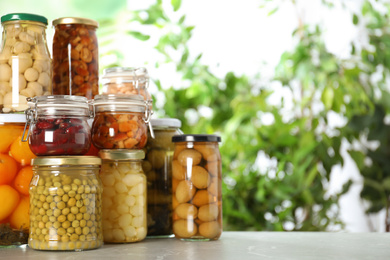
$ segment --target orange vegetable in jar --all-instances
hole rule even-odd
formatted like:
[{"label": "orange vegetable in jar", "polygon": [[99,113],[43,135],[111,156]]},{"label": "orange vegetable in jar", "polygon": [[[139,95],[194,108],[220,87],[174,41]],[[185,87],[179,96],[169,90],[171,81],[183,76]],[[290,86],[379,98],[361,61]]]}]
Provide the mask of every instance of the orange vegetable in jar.
[{"label": "orange vegetable in jar", "polygon": [[5,138],[0,138],[0,153],[8,153],[9,148],[10,146],[14,141],[21,133],[23,130],[20,126],[14,125],[2,125],[0,128],[0,136],[3,137],[7,137]]},{"label": "orange vegetable in jar", "polygon": [[27,165],[31,165],[31,160],[35,158],[36,156],[31,151],[29,147],[29,143],[27,142],[22,142],[22,135],[20,135],[11,145],[9,153],[15,160],[23,166]]},{"label": "orange vegetable in jar", "polygon": [[18,168],[18,166],[15,160],[10,156],[6,154],[0,154],[0,185],[6,184],[10,184],[12,182],[16,175]]},{"label": "orange vegetable in jar", "polygon": [[18,192],[24,195],[29,196],[29,187],[33,174],[32,166],[25,166],[19,171],[15,178],[14,182],[14,186]]},{"label": "orange vegetable in jar", "polygon": [[29,201],[29,197],[23,196],[20,200],[19,204],[16,207],[10,217],[9,221],[11,225],[12,228],[19,229],[27,229],[29,226],[29,205],[30,205]]},{"label": "orange vegetable in jar", "polygon": [[0,205],[1,203],[0,212],[0,221],[8,217],[14,210],[18,204],[20,197],[18,193],[15,189],[8,185],[0,185]]}]

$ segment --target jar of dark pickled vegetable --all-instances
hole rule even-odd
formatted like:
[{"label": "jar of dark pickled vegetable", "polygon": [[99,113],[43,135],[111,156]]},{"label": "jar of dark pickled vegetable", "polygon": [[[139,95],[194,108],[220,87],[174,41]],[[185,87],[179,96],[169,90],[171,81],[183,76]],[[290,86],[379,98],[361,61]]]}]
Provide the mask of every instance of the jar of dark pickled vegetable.
[{"label": "jar of dark pickled vegetable", "polygon": [[54,155],[82,155],[88,153],[91,143],[91,135],[88,120],[91,116],[91,112],[86,97],[74,96],[59,95],[55,96],[47,96],[37,97],[29,100],[29,108],[26,112],[27,120],[26,126],[30,124],[28,132],[25,131],[23,139],[25,141],[29,140],[29,145],[31,150],[34,154],[39,156]]},{"label": "jar of dark pickled vegetable", "polygon": [[180,129],[181,125],[181,121],[174,118],[162,118],[160,119],[152,119],[151,124],[154,132],[155,138],[152,138],[149,134],[146,149],[146,157],[142,164],[144,170],[147,177],[147,182],[148,222],[148,237],[168,237],[172,235],[172,164],[174,148],[174,144],[172,141],[172,136],[182,134]]},{"label": "jar of dark pickled vegetable", "polygon": [[53,21],[55,32],[53,40],[53,95],[75,95],[84,96],[91,99],[99,93],[99,89],[98,80],[99,76],[98,71],[98,44],[96,34],[96,30],[99,24],[95,21],[90,19],[73,17],[59,18]]}]

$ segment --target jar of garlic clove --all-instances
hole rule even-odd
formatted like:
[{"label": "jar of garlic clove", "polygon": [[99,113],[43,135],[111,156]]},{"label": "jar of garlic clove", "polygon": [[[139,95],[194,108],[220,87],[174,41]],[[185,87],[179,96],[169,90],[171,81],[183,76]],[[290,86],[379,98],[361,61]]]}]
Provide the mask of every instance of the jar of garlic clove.
[{"label": "jar of garlic clove", "polygon": [[1,17],[1,21],[3,29],[2,36],[3,38],[0,55],[0,111],[4,113],[21,112],[28,109],[26,98],[51,94],[51,61],[46,39],[46,27],[48,23],[45,17],[38,15],[26,13],[11,13]]},{"label": "jar of garlic clove", "polygon": [[103,185],[102,206],[103,218],[102,223],[104,242],[111,243],[125,243],[141,241],[146,237],[147,231],[146,215],[147,211],[146,196],[146,177],[142,168],[141,162],[145,155],[144,150],[100,150],[99,155],[103,162],[102,164],[101,177]]}]

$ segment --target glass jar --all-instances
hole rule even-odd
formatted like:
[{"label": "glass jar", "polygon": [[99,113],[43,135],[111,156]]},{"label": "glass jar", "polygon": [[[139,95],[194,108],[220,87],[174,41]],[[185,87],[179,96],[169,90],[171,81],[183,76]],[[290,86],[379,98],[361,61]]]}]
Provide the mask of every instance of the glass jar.
[{"label": "glass jar", "polygon": [[32,171],[31,160],[36,156],[31,152],[27,143],[22,143],[21,141],[23,130],[25,123],[25,116],[22,114],[0,114],[0,149],[0,199],[1,203],[0,216],[0,247],[5,247],[19,245],[26,245],[29,232],[29,186],[32,176]]},{"label": "glass jar", "polygon": [[101,177],[103,185],[103,228],[104,242],[115,243],[120,243],[135,242],[143,240],[146,236],[147,232],[146,215],[147,210],[146,201],[146,177],[142,169],[141,161],[145,156],[144,150],[100,150],[99,155],[103,161],[101,173]]},{"label": "glass jar", "polygon": [[99,149],[141,149],[146,145],[147,139],[147,129],[146,124],[148,124],[150,120],[151,111],[146,101],[139,95],[131,96],[125,96],[114,94],[108,95],[97,95],[93,102],[95,115],[92,127],[92,141],[95,147]]},{"label": "glass jar", "polygon": [[0,57],[0,107],[2,112],[6,113],[23,111],[28,108],[26,98],[51,94],[51,61],[46,39],[46,33],[47,19],[39,15],[24,13],[11,13],[1,17],[1,22],[3,27]]},{"label": "glass jar", "polygon": [[173,118],[164,118],[162,119],[151,119],[151,123],[156,138],[151,138],[151,137],[149,132],[148,141],[146,147],[146,158],[142,163],[143,169],[147,177],[147,181],[148,223],[148,237],[168,237],[172,235],[172,164],[174,145],[172,142],[172,136],[182,134],[180,129],[181,125],[181,121]]},{"label": "glass jar", "polygon": [[96,35],[96,30],[98,26],[98,22],[90,19],[73,17],[66,17],[53,20],[53,24],[55,31],[53,41],[53,95],[73,95],[84,96],[91,100],[95,95],[99,94],[99,85],[98,81],[99,77],[98,56],[98,43]]},{"label": "glass jar", "polygon": [[171,138],[175,145],[174,158],[172,164],[172,188],[173,192],[172,205],[174,210],[173,219],[173,231],[176,238],[186,240],[217,240],[220,236],[222,232],[222,217],[221,166],[221,159],[218,144],[221,140],[220,136],[212,135],[179,135]]},{"label": "glass jar", "polygon": [[87,97],[59,95],[54,96],[45,96],[34,98],[29,100],[30,109],[26,112],[27,120],[30,125],[28,133],[24,137],[25,142],[28,138],[31,151],[38,156],[55,155],[81,155],[85,154],[89,151],[91,142],[91,129],[88,123],[88,119],[93,115],[86,98]]},{"label": "glass jar", "polygon": [[30,231],[28,243],[30,248],[42,250],[73,250],[78,251],[97,248],[101,246],[103,242],[102,227],[102,186],[99,174],[101,159],[93,156],[48,156],[35,158],[32,163],[34,175],[30,185]]},{"label": "glass jar", "polygon": [[151,96],[148,91],[149,83],[149,76],[146,68],[140,67],[131,68],[123,67],[111,67],[113,68],[108,68],[103,71],[102,82],[102,94],[118,94],[135,95],[139,95],[143,96],[146,101],[152,102]]}]

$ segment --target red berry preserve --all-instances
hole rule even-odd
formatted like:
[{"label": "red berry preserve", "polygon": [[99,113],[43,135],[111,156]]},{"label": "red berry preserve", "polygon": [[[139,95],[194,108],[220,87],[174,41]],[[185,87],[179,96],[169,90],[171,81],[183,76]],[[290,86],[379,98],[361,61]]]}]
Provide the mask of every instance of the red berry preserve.
[{"label": "red berry preserve", "polygon": [[[26,111],[27,121],[26,125],[30,124],[27,136],[24,141],[28,139],[30,148],[33,153],[38,156],[55,155],[81,155],[85,154],[89,151],[91,143],[91,130],[87,121],[92,114],[86,97],[65,95],[48,96],[36,97],[29,100],[29,109]],[[24,133],[24,137],[27,135]]]}]

